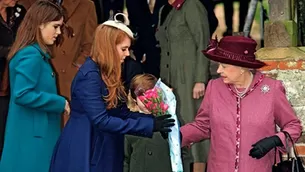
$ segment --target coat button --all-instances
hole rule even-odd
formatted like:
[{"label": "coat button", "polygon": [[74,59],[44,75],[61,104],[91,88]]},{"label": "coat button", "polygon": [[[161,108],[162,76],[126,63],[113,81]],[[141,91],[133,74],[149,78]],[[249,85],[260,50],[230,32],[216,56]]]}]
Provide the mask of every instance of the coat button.
[{"label": "coat button", "polygon": [[148,155],[152,156],[150,155],[152,155],[152,151],[148,151]]},{"label": "coat button", "polygon": [[167,52],[167,56],[171,55],[169,54],[171,53]]},{"label": "coat button", "polygon": [[165,30],[167,30],[167,27],[165,27]]},{"label": "coat button", "polygon": [[66,73],[65,69],[62,69],[61,71],[62,73]]},{"label": "coat button", "polygon": [[169,64],[166,64],[166,68],[169,68]]}]

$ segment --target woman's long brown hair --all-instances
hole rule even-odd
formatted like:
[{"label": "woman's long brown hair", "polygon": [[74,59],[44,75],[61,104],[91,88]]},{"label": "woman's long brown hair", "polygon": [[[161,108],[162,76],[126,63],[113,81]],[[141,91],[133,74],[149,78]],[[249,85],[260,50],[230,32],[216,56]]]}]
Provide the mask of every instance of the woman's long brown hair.
[{"label": "woman's long brown hair", "polygon": [[55,4],[48,0],[39,0],[35,2],[35,3],[31,5],[18,29],[15,42],[14,42],[8,55],[8,60],[9,60],[21,49],[25,47],[34,43],[38,43],[41,49],[46,52],[50,53],[50,51],[47,46],[44,42],[41,34],[40,27],[42,24],[46,24],[53,21],[58,21],[63,18],[64,14],[64,13],[61,7]]},{"label": "woman's long brown hair", "polygon": [[101,73],[102,78],[106,85],[109,93],[104,99],[107,103],[107,109],[116,108],[119,102],[126,102],[127,96],[123,84],[121,80],[121,60],[117,51],[116,46],[120,43],[127,37],[130,37],[126,33],[116,28],[104,25],[99,25],[96,30],[92,47],[91,54],[92,59],[99,65]]}]

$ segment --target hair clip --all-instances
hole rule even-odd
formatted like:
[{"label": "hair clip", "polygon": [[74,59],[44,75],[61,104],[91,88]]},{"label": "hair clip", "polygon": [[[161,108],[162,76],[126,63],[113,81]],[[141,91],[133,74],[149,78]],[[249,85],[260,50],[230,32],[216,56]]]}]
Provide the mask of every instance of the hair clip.
[{"label": "hair clip", "polygon": [[139,87],[137,87],[134,92],[135,95],[138,96],[142,96],[145,92],[145,90],[143,88]]},{"label": "hair clip", "polygon": [[[131,29],[128,28],[126,23],[128,22],[126,21],[129,21],[127,16],[123,13],[118,13],[116,14],[115,15],[113,20],[110,20],[106,21],[101,25],[105,25],[109,26],[114,27],[123,31],[129,36],[132,38],[134,38],[134,34],[132,33]],[[117,19],[117,18],[119,15],[123,16],[125,22],[123,22]]]}]

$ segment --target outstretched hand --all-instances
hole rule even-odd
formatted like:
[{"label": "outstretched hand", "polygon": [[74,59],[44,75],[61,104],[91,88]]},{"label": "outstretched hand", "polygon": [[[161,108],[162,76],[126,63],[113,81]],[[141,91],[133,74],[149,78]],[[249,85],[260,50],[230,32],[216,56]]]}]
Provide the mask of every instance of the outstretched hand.
[{"label": "outstretched hand", "polygon": [[171,115],[169,114],[164,115],[155,117],[154,122],[154,126],[153,131],[156,132],[171,132],[171,129],[170,128],[175,125],[175,120],[171,118]]}]

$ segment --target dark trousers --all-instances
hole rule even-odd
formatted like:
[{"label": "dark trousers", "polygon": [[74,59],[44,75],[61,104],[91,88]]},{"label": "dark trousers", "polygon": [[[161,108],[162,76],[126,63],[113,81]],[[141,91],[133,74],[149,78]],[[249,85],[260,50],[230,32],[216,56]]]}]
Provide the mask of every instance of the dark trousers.
[{"label": "dark trousers", "polygon": [[[234,13],[233,4],[234,0],[223,0],[224,5],[225,17],[225,21],[227,28],[227,32],[228,30],[232,31],[233,26],[233,11]],[[250,0],[239,0],[240,5],[239,10],[239,32],[242,32],[245,22],[246,17],[248,10]]]},{"label": "dark trousers", "polygon": [[0,96],[0,158],[1,160],[2,149],[3,151],[4,138],[6,122],[7,118],[9,103],[9,96]]}]

